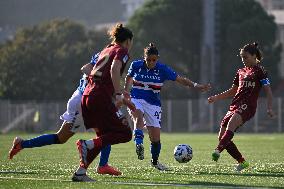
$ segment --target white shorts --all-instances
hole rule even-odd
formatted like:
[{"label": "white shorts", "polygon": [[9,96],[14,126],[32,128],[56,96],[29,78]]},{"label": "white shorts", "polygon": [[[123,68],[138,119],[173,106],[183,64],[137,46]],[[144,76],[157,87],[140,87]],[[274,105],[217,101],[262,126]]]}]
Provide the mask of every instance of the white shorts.
[{"label": "white shorts", "polygon": [[[60,119],[64,121],[69,123],[73,123],[74,124],[78,115],[80,114],[81,110],[81,101],[82,95],[79,90],[76,90],[68,101],[67,105],[67,109],[65,113],[60,116]],[[76,132],[79,128],[78,127],[74,125],[71,129],[72,132]]]},{"label": "white shorts", "polygon": [[151,126],[159,128],[161,128],[161,120],[162,110],[160,106],[158,106],[152,105],[146,102],[145,100],[141,99],[131,99],[131,101],[135,104],[136,108],[143,112],[144,116],[144,124],[147,126]]}]

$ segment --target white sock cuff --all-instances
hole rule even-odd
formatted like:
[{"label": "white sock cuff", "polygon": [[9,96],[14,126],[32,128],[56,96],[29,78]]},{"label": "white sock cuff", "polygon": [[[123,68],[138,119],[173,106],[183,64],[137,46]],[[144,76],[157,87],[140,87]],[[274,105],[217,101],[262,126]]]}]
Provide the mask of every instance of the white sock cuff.
[{"label": "white sock cuff", "polygon": [[94,143],[93,139],[89,140],[86,140],[85,142],[86,144],[88,149],[90,150],[94,148]]}]

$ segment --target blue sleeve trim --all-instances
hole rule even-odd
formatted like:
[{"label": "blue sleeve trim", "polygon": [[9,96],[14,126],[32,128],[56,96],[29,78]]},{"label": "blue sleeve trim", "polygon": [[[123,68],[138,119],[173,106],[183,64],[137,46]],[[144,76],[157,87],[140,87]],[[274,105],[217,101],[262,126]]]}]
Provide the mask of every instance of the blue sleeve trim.
[{"label": "blue sleeve trim", "polygon": [[261,80],[260,81],[262,85],[270,85],[270,82],[268,78],[266,78]]},{"label": "blue sleeve trim", "polygon": [[91,57],[91,59],[90,63],[93,65],[95,65],[97,63],[100,53],[101,52],[97,53]]}]

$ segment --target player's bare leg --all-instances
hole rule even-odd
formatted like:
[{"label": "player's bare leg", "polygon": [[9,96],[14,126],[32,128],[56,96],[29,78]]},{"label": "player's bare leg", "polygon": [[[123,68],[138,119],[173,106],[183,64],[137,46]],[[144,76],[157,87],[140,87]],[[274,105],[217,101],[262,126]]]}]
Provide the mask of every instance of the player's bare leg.
[{"label": "player's bare leg", "polygon": [[61,144],[63,144],[69,140],[69,139],[76,133],[72,132],[73,127],[77,127],[72,123],[71,123],[64,121],[64,122],[61,127],[59,131],[56,133],[58,137],[58,139]]},{"label": "player's bare leg", "polygon": [[19,137],[17,137],[14,139],[12,147],[9,152],[9,159],[11,159],[19,152],[23,149],[26,148],[41,147],[47,145],[58,144],[62,144],[66,142],[70,138],[74,135],[74,132],[72,132],[73,125],[72,123],[64,122],[61,127],[59,131],[55,134],[47,134],[41,135],[32,139],[24,140]]}]

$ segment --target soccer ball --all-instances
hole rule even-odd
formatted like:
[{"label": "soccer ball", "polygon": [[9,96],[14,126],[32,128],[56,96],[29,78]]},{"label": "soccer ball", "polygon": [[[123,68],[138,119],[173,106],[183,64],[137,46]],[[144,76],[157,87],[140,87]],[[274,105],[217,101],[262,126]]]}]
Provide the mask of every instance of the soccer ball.
[{"label": "soccer ball", "polygon": [[192,149],[189,145],[185,144],[180,144],[176,146],[174,150],[174,158],[180,163],[186,163],[190,161],[192,159],[193,155]]}]

